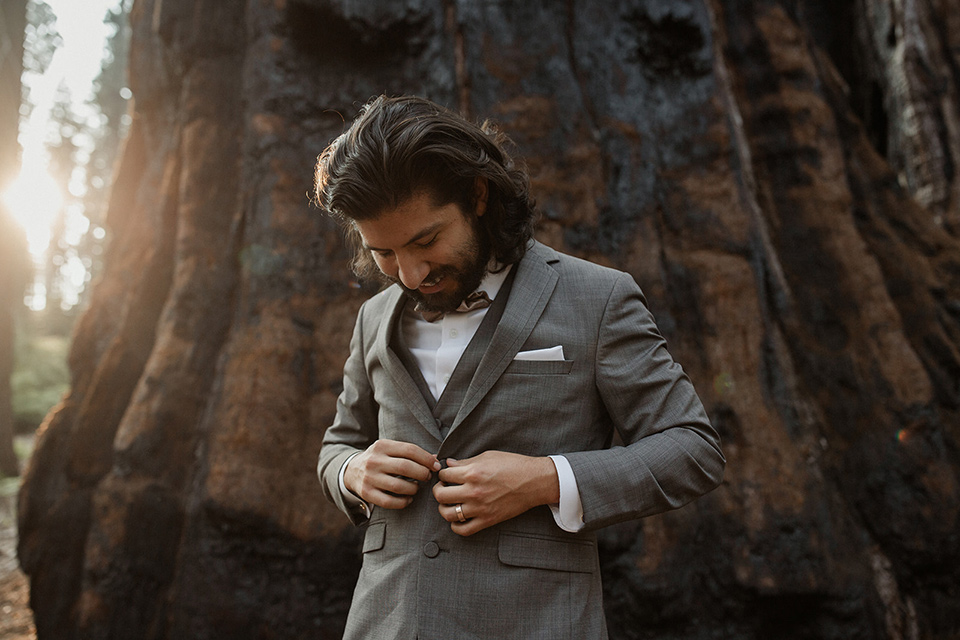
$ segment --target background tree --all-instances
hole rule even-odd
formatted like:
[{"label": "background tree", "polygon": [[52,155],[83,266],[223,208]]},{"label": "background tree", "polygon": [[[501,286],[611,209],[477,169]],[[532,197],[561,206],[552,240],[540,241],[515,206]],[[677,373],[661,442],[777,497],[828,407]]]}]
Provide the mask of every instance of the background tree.
[{"label": "background tree", "polygon": [[[64,191],[63,205],[52,227],[51,239],[40,268],[39,281],[47,304],[35,320],[41,330],[53,335],[68,335],[79,311],[84,308],[89,295],[88,283],[99,273],[105,236],[104,217],[121,140],[129,127],[130,116],[126,113],[129,94],[125,81],[129,42],[129,27],[126,18],[129,8],[121,5],[107,12],[103,22],[113,27],[103,50],[102,69],[86,102],[78,101],[64,82],[57,88],[52,105],[44,105],[47,110],[45,146],[49,160],[47,170]],[[48,7],[44,10],[37,8],[30,14],[32,19],[57,21]],[[81,214],[86,220],[86,230],[78,226]],[[41,50],[33,56],[38,59],[44,56],[43,48],[35,46]],[[42,24],[34,29],[39,35]],[[52,54],[46,54],[47,64]],[[32,111],[32,104],[24,111]]]},{"label": "background tree", "polygon": [[[74,113],[70,91],[62,84],[58,89],[50,114],[50,123],[53,133],[51,140],[46,145],[49,155],[47,170],[56,184],[66,186],[71,184],[74,174],[81,163],[79,156],[79,146],[74,140],[84,128],[84,122]],[[45,316],[60,317],[64,315],[64,284],[61,274],[61,269],[66,263],[70,244],[66,239],[67,203],[73,197],[68,193],[52,225],[50,243],[46,251],[44,267],[42,271],[46,301]],[[69,332],[70,321],[54,321],[48,324],[59,325],[59,330]]]},{"label": "background tree", "polygon": [[682,510],[606,529],[600,539],[612,638],[952,638],[960,629],[960,245],[957,218],[959,24],[955,1],[889,4],[794,0],[620,0],[513,3],[442,0],[355,3],[336,0],[231,3],[140,0],[133,6],[130,87],[137,103],[107,216],[111,237],[103,274],[74,336],[71,392],[42,432],[20,496],[20,560],[29,575],[39,637],[247,638],[338,637],[358,567],[358,533],[323,500],[315,474],[316,451],[332,415],[355,311],[371,290],[352,281],[337,225],[306,204],[315,157],[371,95],[414,92],[503,124],[527,159],[543,214],[538,236],[557,248],[627,270],[640,282],[674,353],[691,375],[723,439],[729,465],[723,487]]},{"label": "background tree", "polygon": [[[57,19],[55,14],[50,6],[42,0],[26,0],[26,23],[24,45],[22,60],[22,70],[33,76],[42,76],[50,66],[56,51],[62,44],[62,38],[56,27]],[[23,119],[29,118],[35,105],[35,100],[31,93],[31,88],[28,83],[24,88],[19,110]]]},{"label": "background tree", "polygon": [[[15,476],[19,474],[19,465],[13,449],[13,413],[10,381],[14,359],[14,317],[22,302],[27,270],[26,245],[22,232],[12,219],[0,197],[0,476]],[[20,165],[18,137],[20,113],[21,81],[26,20],[26,0],[1,0],[0,5],[0,195],[7,190],[17,175]]]},{"label": "background tree", "polygon": [[[3,19],[0,53],[2,60],[2,95],[0,99],[3,113],[0,192],[5,194],[20,172],[20,147],[17,141],[19,126],[32,112],[33,102],[29,85],[22,82],[23,77],[44,74],[61,40],[56,28],[56,19],[49,6],[42,2],[30,0],[26,2],[5,2],[0,6]],[[13,435],[24,426],[23,396],[15,396],[14,382],[24,369],[22,346],[26,343],[24,328],[31,324],[23,304],[25,289],[34,277],[34,265],[28,250],[25,233],[3,200],[0,204],[0,324],[0,432],[1,469],[5,474],[17,475],[17,462],[13,452]],[[42,411],[49,410],[49,402]]]},{"label": "background tree", "polygon": [[[14,215],[33,216],[32,227],[51,214],[56,218],[47,230],[50,236],[47,248],[28,265],[30,285],[26,293],[30,308],[20,310],[15,344],[16,362],[11,381],[15,433],[30,434],[67,388],[66,353],[75,320],[90,294],[88,283],[99,273],[106,234],[103,224],[109,190],[120,140],[130,123],[126,108],[130,91],[124,87],[129,33],[126,16],[129,7],[119,6],[108,11],[103,20],[112,30],[102,51],[101,72],[84,103],[71,93],[67,80],[63,78],[51,104],[45,94],[51,82],[49,68],[62,42],[57,29],[57,16],[45,2],[28,1],[24,61],[24,96],[20,109],[22,126],[29,141],[41,130],[43,149],[33,148],[26,160],[28,177],[37,174],[37,155],[47,161],[41,170],[54,176],[58,196],[35,204],[35,211],[14,211]],[[21,184],[13,202],[20,201],[21,210],[32,196]],[[55,200],[60,200],[59,210],[47,211]],[[56,55],[75,55],[69,50]]]},{"label": "background tree", "polygon": [[[103,20],[115,28],[106,45],[100,74],[96,80],[92,104],[100,114],[99,126],[88,131],[95,142],[84,167],[86,188],[83,198],[84,212],[92,226],[75,248],[86,270],[88,282],[96,278],[102,270],[102,256],[106,234],[104,228],[109,196],[122,143],[128,132],[131,120],[129,109],[130,92],[127,79],[130,42],[130,27],[128,17],[131,1],[126,0],[121,6],[108,12]],[[84,287],[78,307],[85,308],[90,295],[90,287]]]}]

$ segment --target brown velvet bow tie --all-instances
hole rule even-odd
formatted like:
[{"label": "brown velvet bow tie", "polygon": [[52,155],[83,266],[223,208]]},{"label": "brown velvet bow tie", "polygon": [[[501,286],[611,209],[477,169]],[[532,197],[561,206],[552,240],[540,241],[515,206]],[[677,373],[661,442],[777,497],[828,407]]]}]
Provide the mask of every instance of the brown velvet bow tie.
[{"label": "brown velvet bow tie", "polygon": [[[477,291],[472,293],[460,303],[455,312],[462,313],[484,308],[489,307],[492,302],[485,291]],[[444,312],[420,310],[419,307],[417,310],[427,322],[433,323],[441,318],[445,315]]]}]

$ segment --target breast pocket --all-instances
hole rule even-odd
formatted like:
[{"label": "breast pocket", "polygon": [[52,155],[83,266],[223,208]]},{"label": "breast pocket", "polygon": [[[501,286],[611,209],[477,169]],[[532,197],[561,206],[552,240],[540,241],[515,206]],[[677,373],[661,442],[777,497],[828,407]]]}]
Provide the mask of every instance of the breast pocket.
[{"label": "breast pocket", "polygon": [[505,371],[505,374],[512,375],[564,375],[569,374],[572,369],[574,362],[573,360],[513,360]]}]

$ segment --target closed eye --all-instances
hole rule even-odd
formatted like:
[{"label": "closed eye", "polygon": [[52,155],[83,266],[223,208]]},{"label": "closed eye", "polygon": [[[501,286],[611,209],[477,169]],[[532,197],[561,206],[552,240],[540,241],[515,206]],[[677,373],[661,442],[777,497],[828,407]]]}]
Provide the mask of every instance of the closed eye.
[{"label": "closed eye", "polygon": [[415,246],[422,248],[426,248],[431,246],[435,243],[438,238],[439,234],[434,234],[430,239],[421,242],[417,242]]}]

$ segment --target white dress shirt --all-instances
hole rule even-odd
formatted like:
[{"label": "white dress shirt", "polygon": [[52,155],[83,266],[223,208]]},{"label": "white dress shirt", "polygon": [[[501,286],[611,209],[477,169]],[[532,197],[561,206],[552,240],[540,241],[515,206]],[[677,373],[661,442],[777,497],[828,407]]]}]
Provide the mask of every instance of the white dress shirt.
[{"label": "white dress shirt", "polygon": [[[413,305],[406,305],[401,321],[401,330],[407,345],[417,364],[427,385],[436,400],[440,397],[461,357],[478,329],[488,310],[486,307],[463,313],[448,313],[434,323],[427,322],[420,314],[413,310]],[[566,458],[561,455],[550,455],[558,474],[560,493],[560,503],[549,505],[558,526],[565,531],[575,532],[583,527],[582,506],[575,476]],[[477,291],[485,291],[491,300],[495,299],[509,272],[509,267],[498,273],[487,272]],[[369,516],[369,506],[347,489],[343,482],[344,469],[351,458],[341,467],[339,476],[341,492],[349,501],[360,505]]]}]

